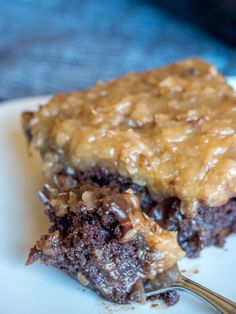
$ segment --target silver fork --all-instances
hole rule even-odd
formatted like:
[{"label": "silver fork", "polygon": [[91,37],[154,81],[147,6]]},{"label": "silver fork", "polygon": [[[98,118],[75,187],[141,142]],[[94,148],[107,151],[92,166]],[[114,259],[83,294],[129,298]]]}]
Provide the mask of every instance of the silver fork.
[{"label": "silver fork", "polygon": [[155,281],[149,282],[145,287],[145,296],[148,297],[172,290],[178,291],[182,291],[187,292],[209,305],[219,314],[236,314],[236,304],[230,300],[216,293],[193,281],[183,276],[179,270],[177,263],[176,265],[166,272],[158,276]]}]

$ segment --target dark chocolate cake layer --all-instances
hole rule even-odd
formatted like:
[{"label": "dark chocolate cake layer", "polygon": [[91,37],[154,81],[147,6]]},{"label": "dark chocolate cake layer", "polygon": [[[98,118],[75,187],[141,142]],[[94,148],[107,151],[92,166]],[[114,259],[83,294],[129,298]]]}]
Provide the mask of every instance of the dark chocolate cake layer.
[{"label": "dark chocolate cake layer", "polygon": [[66,181],[69,189],[73,179],[75,185],[90,183],[99,186],[104,186],[118,189],[121,192],[125,191],[130,188],[139,197],[142,210],[150,216],[153,216],[160,226],[168,230],[178,232],[178,241],[183,250],[186,252],[189,257],[196,257],[205,246],[212,245],[223,246],[225,238],[230,234],[236,232],[236,199],[231,199],[223,206],[209,208],[202,206],[198,207],[196,215],[192,218],[186,217],[180,210],[180,201],[176,198],[168,198],[163,201],[158,202],[153,200],[145,186],[140,186],[132,182],[131,179],[122,177],[118,175],[110,173],[107,169],[94,168],[84,173],[77,171],[73,178],[62,174],[56,177],[56,183],[65,187]]},{"label": "dark chocolate cake layer", "polygon": [[[166,267],[174,265],[178,259],[184,255],[178,248],[176,237],[171,238],[169,231],[164,231],[151,219],[145,217],[139,208],[135,207],[134,197],[128,193],[120,193],[110,188],[99,188],[86,184],[66,191],[55,189],[46,185],[40,196],[46,208],[46,212],[52,224],[48,234],[42,237],[31,250],[27,263],[30,264],[36,260],[59,269],[76,279],[82,284],[94,290],[107,299],[117,303],[128,303],[132,301],[141,302],[145,301],[143,284],[154,277],[160,271],[160,267]],[[171,261],[162,249],[161,237],[163,237],[164,244],[168,248],[170,244],[176,257]],[[178,300],[177,294],[167,293],[162,296],[167,304],[171,304]],[[154,239],[150,239],[149,228]],[[159,236],[158,242],[154,240]],[[158,235],[154,234],[156,229]]]},{"label": "dark chocolate cake layer", "polygon": [[160,225],[168,230],[177,231],[178,233],[178,241],[183,250],[186,252],[189,257],[195,257],[199,256],[201,250],[205,247],[211,245],[215,245],[221,247],[223,247],[226,237],[232,233],[236,233],[236,199],[231,199],[224,205],[217,207],[208,208],[203,206],[198,207],[196,215],[192,218],[186,217],[180,212],[179,201],[173,197],[162,202],[152,209],[151,214],[157,219],[155,219]]}]

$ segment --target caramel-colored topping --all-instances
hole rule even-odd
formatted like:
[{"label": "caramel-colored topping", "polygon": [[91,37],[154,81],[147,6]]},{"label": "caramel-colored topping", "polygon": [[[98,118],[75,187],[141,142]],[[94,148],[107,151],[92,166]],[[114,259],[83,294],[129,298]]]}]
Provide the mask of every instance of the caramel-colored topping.
[{"label": "caramel-colored topping", "polygon": [[45,174],[49,177],[54,173],[66,168],[78,169],[84,171],[94,166],[106,167],[111,171],[130,178],[137,184],[146,185],[154,198],[161,199],[171,196],[178,197],[181,201],[182,210],[187,214],[192,215],[199,201],[207,206],[218,206],[226,203],[229,198],[236,196],[236,99],[232,90],[218,73],[215,68],[200,60],[188,60],[161,69],[147,72],[143,74],[136,73],[128,75],[118,80],[112,80],[108,84],[100,83],[92,89],[82,92],[56,96],[48,104],[37,111],[25,127],[28,133],[32,136],[34,145],[39,149],[43,157]]}]

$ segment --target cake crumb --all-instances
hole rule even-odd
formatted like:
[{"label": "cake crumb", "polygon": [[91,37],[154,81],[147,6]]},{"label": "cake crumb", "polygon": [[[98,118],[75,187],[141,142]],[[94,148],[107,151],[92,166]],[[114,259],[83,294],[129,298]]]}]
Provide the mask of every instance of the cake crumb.
[{"label": "cake crumb", "polygon": [[187,269],[181,269],[181,273],[186,276],[188,277],[192,277],[194,275],[199,273],[200,272],[199,269],[200,268],[194,267]]},{"label": "cake crumb", "polygon": [[151,304],[152,309],[153,308],[157,308],[158,306],[158,304],[154,303],[155,304]]}]

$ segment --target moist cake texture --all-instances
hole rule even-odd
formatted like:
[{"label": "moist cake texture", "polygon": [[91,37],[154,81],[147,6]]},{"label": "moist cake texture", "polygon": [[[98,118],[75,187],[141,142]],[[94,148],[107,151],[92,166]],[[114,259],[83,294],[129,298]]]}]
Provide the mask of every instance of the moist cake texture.
[{"label": "moist cake texture", "polygon": [[[197,256],[204,247],[211,244],[222,246],[226,236],[236,231],[236,98],[232,89],[214,67],[199,59],[193,59],[144,73],[133,73],[107,83],[100,82],[94,88],[81,92],[57,95],[35,112],[25,112],[22,116],[23,129],[28,140],[41,154],[43,171],[47,182],[40,196],[52,225],[48,234],[43,236],[30,251],[28,264],[38,260],[46,264],[55,266],[108,299],[120,303],[144,301],[144,290],[154,280],[167,271],[186,254],[192,257]],[[174,292],[161,296],[171,305],[179,298]]]},{"label": "moist cake texture", "polygon": [[172,231],[177,232],[177,237],[179,244],[189,257],[196,257],[205,246],[212,245],[216,245],[222,247],[224,243],[224,239],[230,234],[236,232],[236,199],[232,198],[224,205],[217,207],[209,207],[199,206],[194,217],[189,217],[181,212],[180,200],[175,197],[169,197],[162,201],[155,201],[151,196],[146,187],[133,183],[131,179],[119,176],[119,175],[110,173],[107,169],[99,168],[91,168],[90,171],[82,172],[78,171],[71,175],[60,173],[53,177],[54,184],[60,188],[69,188],[70,184],[77,186],[85,184],[92,184],[93,186],[108,187],[119,190],[121,192],[131,189],[134,194],[139,197],[141,210],[149,216],[154,218],[157,223],[165,229]]},{"label": "moist cake texture", "polygon": [[[164,230],[151,218],[145,215],[140,209],[138,198],[129,191],[124,193],[108,188],[97,188],[87,184],[67,190],[59,190],[46,185],[40,195],[46,208],[46,212],[52,224],[48,234],[42,237],[31,250],[27,263],[29,264],[38,259],[48,265],[52,265],[67,273],[84,285],[96,291],[107,299],[119,303],[126,303],[131,301],[144,302],[144,284],[155,279],[158,274],[172,267],[184,254],[177,243],[176,233]],[[169,294],[162,296],[167,298],[167,302],[173,302],[173,297]]]}]

